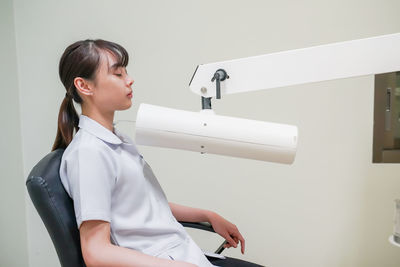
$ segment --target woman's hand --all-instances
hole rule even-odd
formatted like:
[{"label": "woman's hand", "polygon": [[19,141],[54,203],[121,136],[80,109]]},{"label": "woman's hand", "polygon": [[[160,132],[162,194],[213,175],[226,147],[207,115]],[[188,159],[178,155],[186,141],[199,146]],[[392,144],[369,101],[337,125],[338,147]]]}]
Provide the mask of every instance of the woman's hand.
[{"label": "woman's hand", "polygon": [[211,224],[216,233],[217,233],[227,240],[228,243],[223,246],[226,248],[234,247],[236,248],[240,240],[241,246],[241,250],[242,254],[244,254],[245,248],[245,241],[243,237],[236,226],[225,219],[221,216],[214,212],[210,212],[209,219],[209,221]]}]

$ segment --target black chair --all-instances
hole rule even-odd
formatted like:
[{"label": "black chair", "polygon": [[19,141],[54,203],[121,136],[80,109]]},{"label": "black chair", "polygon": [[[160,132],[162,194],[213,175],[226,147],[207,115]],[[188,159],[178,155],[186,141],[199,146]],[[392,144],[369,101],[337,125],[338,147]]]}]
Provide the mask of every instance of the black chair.
[{"label": "black chair", "polygon": [[[47,155],[37,163],[30,173],[27,179],[26,184],[30,197],[44,224],[51,238],[62,267],[80,267],[85,266],[81,251],[79,231],[76,226],[76,221],[72,199],[69,197],[62,184],[59,175],[59,171],[62,155],[65,149],[57,149]],[[197,223],[179,222],[184,226],[214,232],[210,224],[206,223]],[[233,263],[225,266],[244,266],[248,264],[251,266],[261,266],[248,263],[243,261],[227,257],[226,261]],[[224,242],[216,251],[217,254],[222,253]],[[216,260],[214,264],[218,264],[222,260]]]}]

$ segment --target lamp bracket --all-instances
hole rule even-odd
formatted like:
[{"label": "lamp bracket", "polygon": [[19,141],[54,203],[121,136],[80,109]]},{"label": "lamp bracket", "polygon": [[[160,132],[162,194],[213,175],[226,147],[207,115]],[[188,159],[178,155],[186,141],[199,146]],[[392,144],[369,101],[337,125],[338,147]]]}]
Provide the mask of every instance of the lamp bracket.
[{"label": "lamp bracket", "polygon": [[224,81],[225,79],[229,79],[229,77],[224,69],[218,69],[214,74],[211,80],[211,82],[214,82],[215,79],[216,83],[216,99],[220,99],[221,98],[220,81]]}]

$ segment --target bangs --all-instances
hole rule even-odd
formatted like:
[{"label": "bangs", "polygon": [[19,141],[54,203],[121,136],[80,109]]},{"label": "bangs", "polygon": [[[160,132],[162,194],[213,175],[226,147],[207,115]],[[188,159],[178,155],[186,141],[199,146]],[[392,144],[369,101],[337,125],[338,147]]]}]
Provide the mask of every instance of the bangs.
[{"label": "bangs", "polygon": [[129,56],[127,52],[123,47],[118,44],[112,42],[101,40],[96,40],[95,43],[96,47],[101,50],[108,52],[115,57],[116,63],[113,65],[116,67],[126,67],[128,64],[129,60]]}]

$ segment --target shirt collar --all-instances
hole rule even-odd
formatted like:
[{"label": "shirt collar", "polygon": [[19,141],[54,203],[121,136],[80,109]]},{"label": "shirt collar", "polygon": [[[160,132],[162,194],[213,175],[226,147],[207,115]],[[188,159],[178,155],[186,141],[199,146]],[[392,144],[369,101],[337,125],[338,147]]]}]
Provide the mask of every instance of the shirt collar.
[{"label": "shirt collar", "polygon": [[[118,145],[123,143],[119,137],[111,131],[103,126],[101,124],[94,120],[86,116],[81,114],[79,118],[79,128],[83,129],[88,132],[92,134],[105,142]],[[115,127],[114,130],[115,132]]]},{"label": "shirt collar", "polygon": [[114,132],[117,137],[119,137],[119,138],[123,143],[130,144],[134,144],[134,141],[127,135],[121,132],[116,128],[115,129],[115,124],[114,126]]}]

